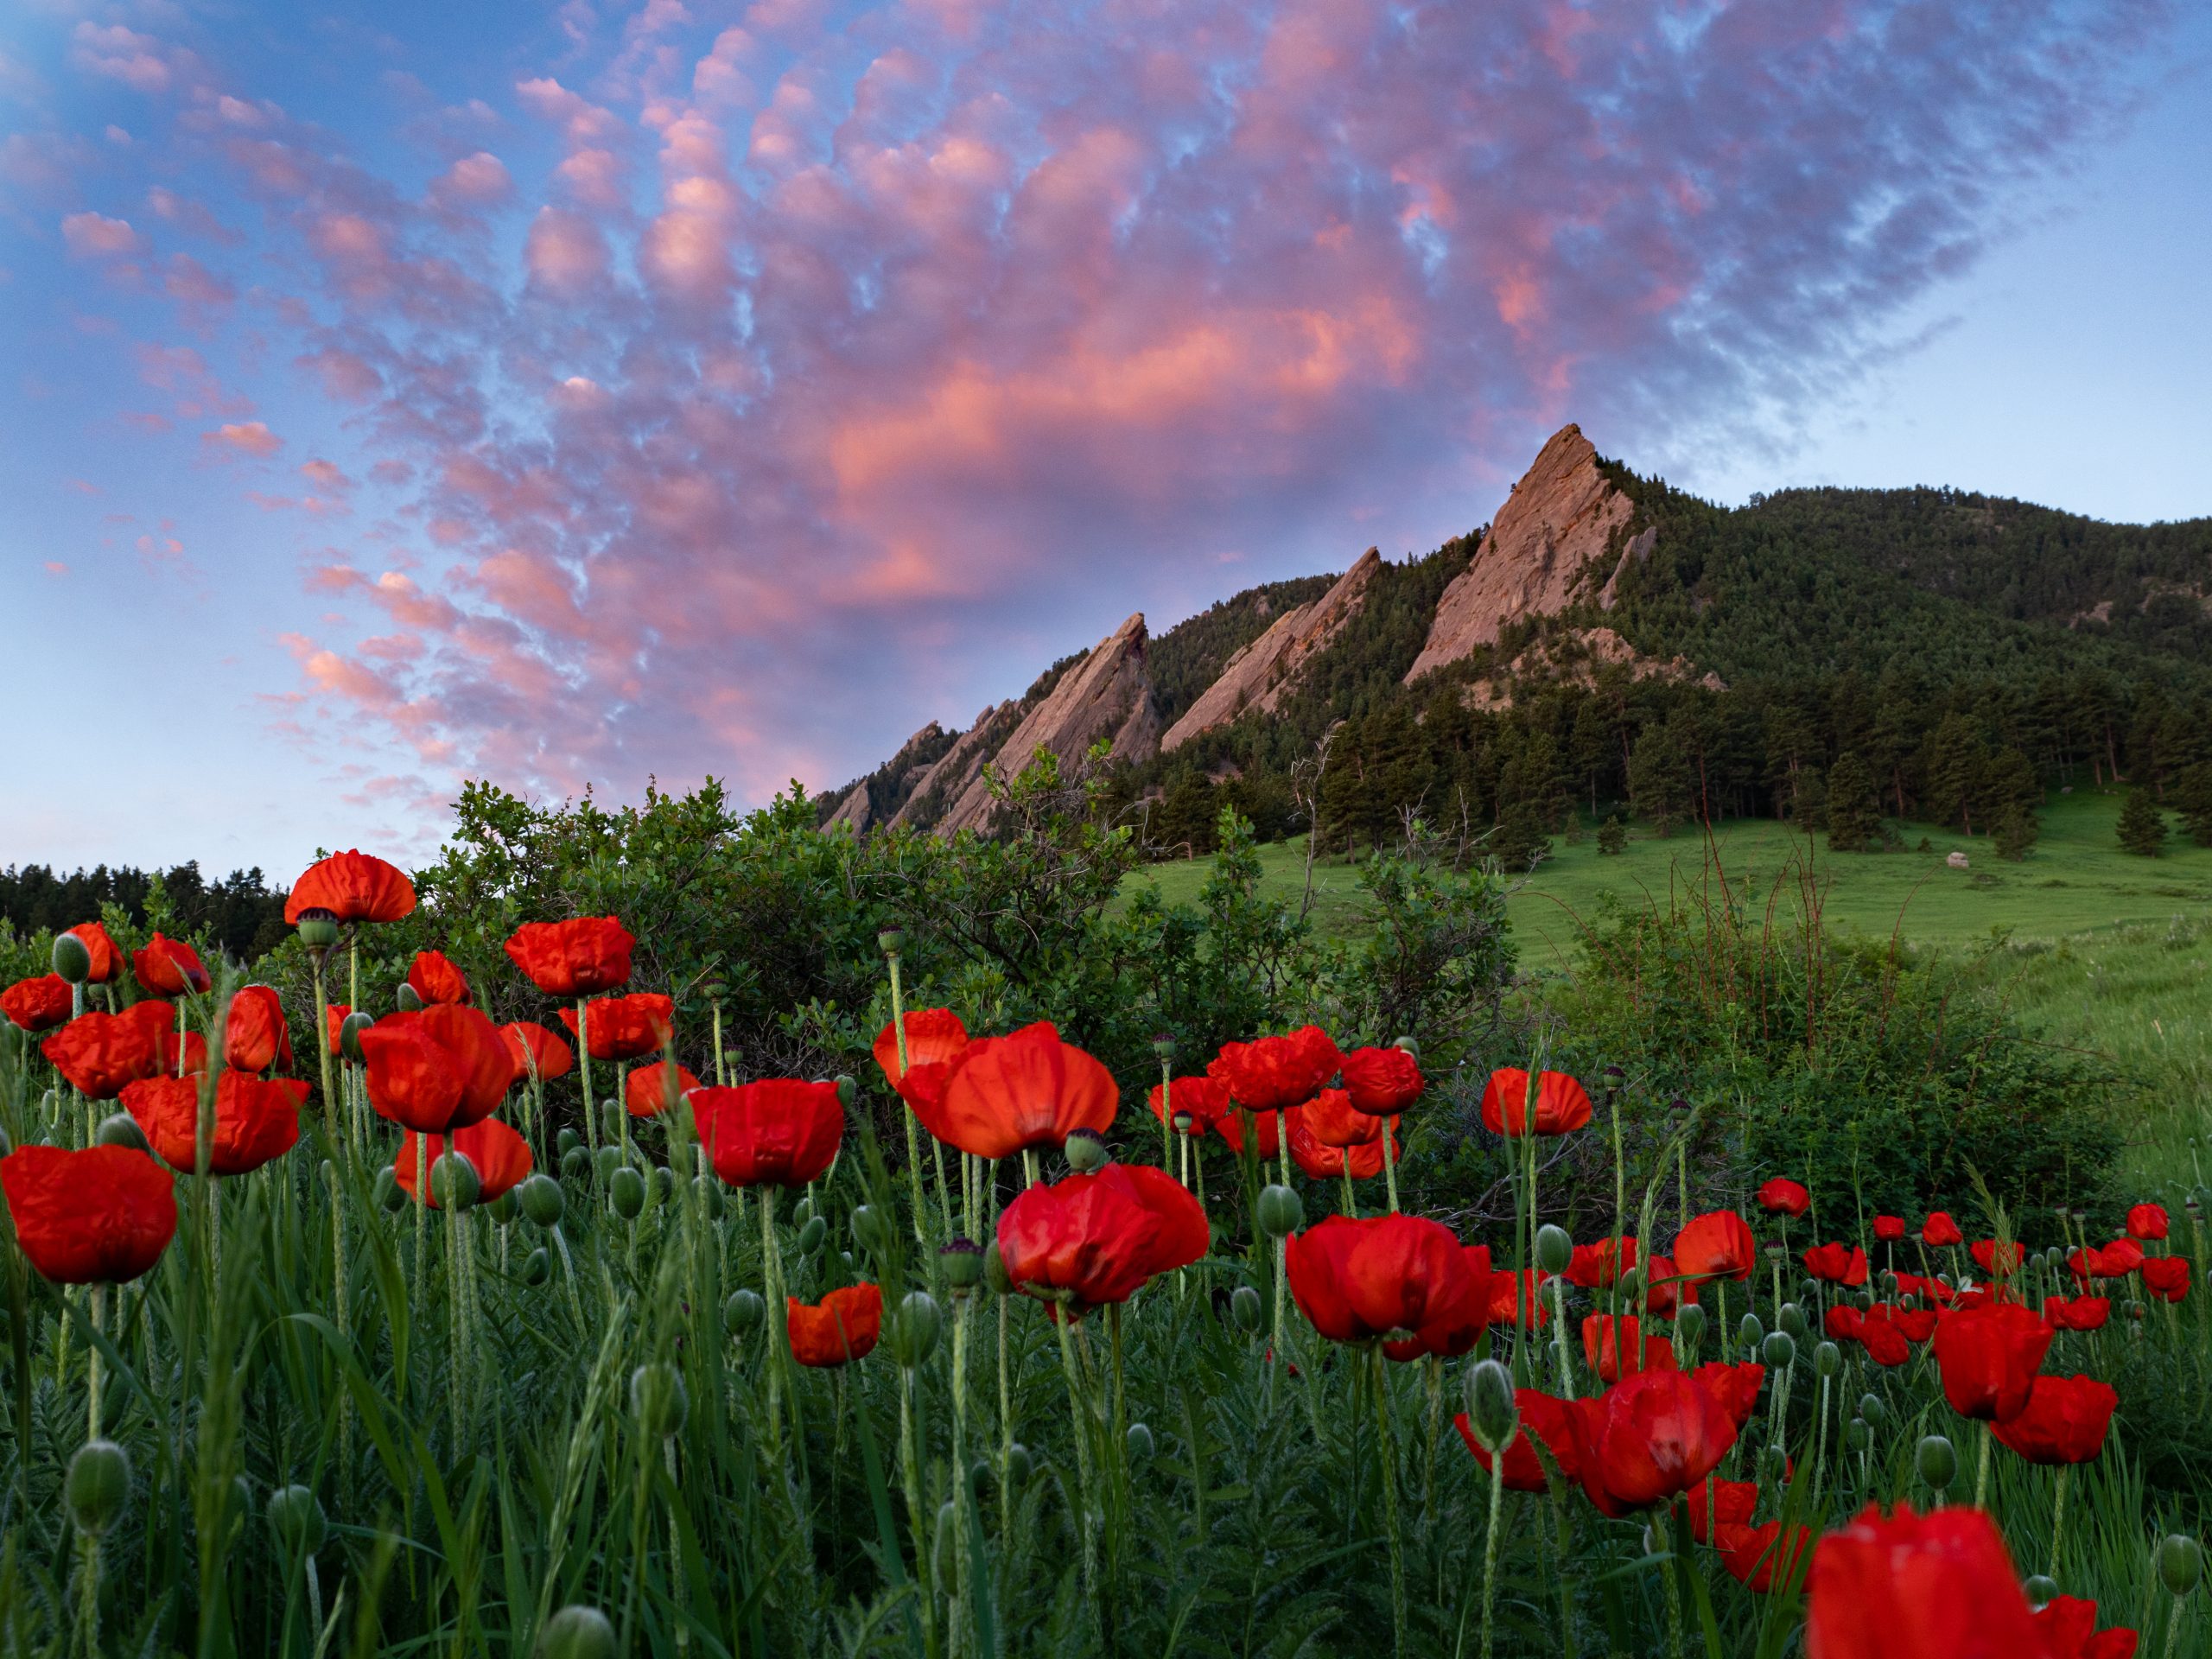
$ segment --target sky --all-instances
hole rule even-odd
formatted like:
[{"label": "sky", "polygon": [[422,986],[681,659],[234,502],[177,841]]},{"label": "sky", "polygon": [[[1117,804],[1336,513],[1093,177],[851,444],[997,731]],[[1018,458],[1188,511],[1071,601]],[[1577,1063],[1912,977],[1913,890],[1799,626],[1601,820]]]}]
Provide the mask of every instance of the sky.
[{"label": "sky", "polygon": [[284,882],[321,847],[429,855],[461,779],[483,777],[543,801],[724,779],[741,802],[850,780],[931,718],[955,728],[1141,609],[1156,631],[1252,582],[1344,567],[1370,543],[1402,558],[1482,524],[1550,431],[1575,420],[1605,453],[1725,502],[1796,483],[1950,483],[2129,521],[2212,514],[2212,326],[2201,299],[2212,251],[2212,9],[2140,0],[798,0],[330,4],[184,0],[13,0],[0,24],[0,617],[16,715],[0,746],[0,862],[259,865]]}]

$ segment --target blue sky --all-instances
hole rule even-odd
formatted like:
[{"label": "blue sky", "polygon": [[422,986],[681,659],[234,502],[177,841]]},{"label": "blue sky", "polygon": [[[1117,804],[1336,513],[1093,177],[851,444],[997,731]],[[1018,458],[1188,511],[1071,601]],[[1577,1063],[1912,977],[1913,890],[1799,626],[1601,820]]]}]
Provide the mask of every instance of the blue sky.
[{"label": "blue sky", "polygon": [[1141,607],[1160,627],[1249,582],[1422,550],[1483,521],[1549,430],[1576,419],[1605,452],[1727,501],[1790,483],[1955,483],[2127,520],[2212,513],[2202,272],[2212,264],[2211,17],[2131,0],[1439,5],[945,0],[315,8],[41,0],[0,29],[0,606],[29,709],[0,755],[0,861],[259,863],[286,880],[319,845],[426,854],[460,778],[483,775],[542,797],[727,777],[741,798],[846,780],[931,717],[957,726]]}]

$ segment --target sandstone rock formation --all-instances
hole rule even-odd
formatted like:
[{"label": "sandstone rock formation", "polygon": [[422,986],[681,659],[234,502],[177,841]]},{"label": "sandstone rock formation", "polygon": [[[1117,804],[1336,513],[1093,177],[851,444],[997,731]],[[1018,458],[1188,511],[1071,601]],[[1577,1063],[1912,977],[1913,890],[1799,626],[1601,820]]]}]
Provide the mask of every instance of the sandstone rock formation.
[{"label": "sandstone rock formation", "polygon": [[864,832],[869,825],[871,815],[867,779],[855,785],[843,798],[836,810],[823,825],[825,830],[843,826],[856,836]]},{"label": "sandstone rock formation", "polygon": [[1382,561],[1378,549],[1370,548],[1323,596],[1279,616],[1261,636],[1230,656],[1219,676],[1173,726],[1160,742],[1160,750],[1172,752],[1198,734],[1228,724],[1249,711],[1271,712],[1295,690],[1306,668],[1336,637],[1360,607]]},{"label": "sandstone rock formation", "polygon": [[[1613,537],[1632,516],[1632,502],[1601,473],[1594,448],[1574,424],[1568,424],[1551,437],[1499,510],[1466,569],[1452,581],[1440,598],[1425,645],[1405,677],[1408,683],[1497,639],[1502,625],[1524,614],[1554,614],[1580,596],[1588,575],[1611,551]],[[1605,583],[1601,600],[1609,608],[1615,582],[1630,555],[1623,553]]]},{"label": "sandstone rock formation", "polygon": [[984,761],[995,753],[995,741],[1002,739],[1015,720],[1018,703],[1010,701],[986,707],[946,752],[926,768],[890,823],[890,827],[930,824],[948,803],[958,797],[978,774]]}]

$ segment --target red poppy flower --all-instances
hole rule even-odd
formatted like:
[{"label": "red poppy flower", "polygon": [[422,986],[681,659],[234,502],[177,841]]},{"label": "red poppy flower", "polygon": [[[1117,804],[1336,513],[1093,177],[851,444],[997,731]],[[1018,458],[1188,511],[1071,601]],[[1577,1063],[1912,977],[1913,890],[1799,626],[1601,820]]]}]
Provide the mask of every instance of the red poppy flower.
[{"label": "red poppy flower", "polygon": [[1653,1255],[1646,1264],[1647,1281],[1643,1297],[1646,1312],[1672,1317],[1681,1304],[1697,1305],[1699,1298],[1696,1281],[1683,1274],[1678,1264],[1670,1255]]},{"label": "red poppy flower", "polygon": [[2146,1292],[2171,1304],[2183,1300],[2190,1288],[2190,1268],[2188,1259],[2174,1255],[2145,1259],[2140,1268]]},{"label": "red poppy flower", "polygon": [[1719,1278],[1748,1279],[1757,1265],[1757,1247],[1751,1230],[1741,1216],[1732,1211],[1718,1211],[1695,1217],[1679,1231],[1671,1253],[1681,1273],[1700,1280]]},{"label": "red poppy flower", "polygon": [[1377,1144],[1382,1133],[1382,1119],[1353,1108],[1348,1090],[1324,1089],[1312,1100],[1292,1109],[1294,1119],[1303,1122],[1307,1141],[1325,1147],[1339,1148]]},{"label": "red poppy flower", "polygon": [[1870,1504],[1854,1521],[1822,1538],[1816,1546],[1808,1581],[1807,1659],[1999,1659],[2002,1656],[2041,1656],[2045,1652],[2001,1535],[1987,1513],[1964,1506],[1944,1507],[1922,1517],[1904,1503],[1886,1520]]},{"label": "red poppy flower", "polygon": [[1322,1336],[1340,1343],[1414,1336],[1437,1322],[1456,1323],[1465,1315],[1474,1278],[1465,1251],[1447,1227],[1424,1217],[1394,1214],[1370,1218],[1330,1217],[1287,1240],[1287,1272],[1293,1298]]},{"label": "red poppy flower", "polygon": [[1951,1248],[1964,1243],[1964,1235],[1948,1212],[1938,1211],[1929,1213],[1923,1221],[1921,1235],[1923,1243],[1934,1248]]},{"label": "red poppy flower", "polygon": [[[480,1202],[493,1203],[531,1175],[535,1161],[526,1138],[496,1117],[488,1117],[456,1130],[450,1138],[454,1148],[468,1160],[480,1179]],[[412,1129],[404,1132],[392,1166],[397,1183],[410,1201],[416,1196],[416,1174],[418,1159],[417,1135]],[[432,1171],[447,1147],[447,1137],[433,1135],[423,1137],[423,1168]],[[431,1192],[424,1200],[430,1208],[438,1207],[434,1180]]]},{"label": "red poppy flower", "polygon": [[333,1058],[342,1056],[341,1040],[343,1022],[352,1011],[349,1006],[330,1002],[326,1008],[326,1051]]},{"label": "red poppy flower", "polygon": [[86,982],[101,984],[111,982],[117,976],[122,966],[122,955],[99,921],[95,921],[76,925],[65,931],[78,938],[86,945],[91,963]]},{"label": "red poppy flower", "polygon": [[[1312,1120],[1313,1105],[1292,1109],[1288,1114],[1290,1153],[1294,1163],[1311,1179],[1333,1179],[1347,1171],[1355,1180],[1372,1179],[1382,1174],[1385,1167],[1384,1151],[1381,1138],[1382,1119],[1368,1119],[1377,1127],[1376,1138],[1365,1143],[1344,1145],[1323,1142],[1314,1135]],[[1397,1119],[1390,1120],[1390,1157],[1394,1162],[1402,1162],[1402,1150],[1395,1132]]]},{"label": "red poppy flower", "polygon": [[1492,1275],[1488,1313],[1488,1324],[1531,1328],[1530,1319],[1533,1309],[1534,1328],[1540,1329],[1550,1319],[1550,1310],[1541,1294],[1541,1275],[1534,1268],[1517,1273],[1502,1272]]},{"label": "red poppy flower", "polygon": [[1313,1098],[1342,1067],[1343,1057],[1321,1027],[1308,1025],[1286,1036],[1265,1036],[1249,1043],[1226,1043],[1207,1072],[1226,1083],[1236,1104],[1254,1113],[1283,1110]]},{"label": "red poppy flower", "polygon": [[792,1356],[801,1364],[817,1368],[835,1367],[867,1357],[880,1340],[883,1304],[880,1288],[871,1282],[831,1290],[818,1305],[810,1306],[794,1297],[787,1299],[788,1331]]},{"label": "red poppy flower", "polygon": [[[1236,1106],[1232,1100],[1213,1122],[1215,1131],[1232,1152],[1241,1156],[1244,1149],[1244,1125],[1248,1120],[1256,1126],[1256,1158],[1263,1163],[1278,1156],[1281,1141],[1276,1113],[1252,1114]],[[1228,1091],[1224,1085],[1224,1099]]]},{"label": "red poppy flower", "polygon": [[149,995],[163,998],[207,992],[212,984],[211,977],[191,946],[183,941],[169,938],[156,931],[144,947],[130,953],[134,976]]},{"label": "red poppy flower", "polygon": [[1403,1363],[1423,1357],[1456,1358],[1472,1350],[1491,1322],[1493,1286],[1499,1276],[1492,1272],[1489,1247],[1479,1245],[1462,1246],[1463,1260],[1467,1270],[1465,1288],[1436,1306],[1428,1322],[1404,1339],[1384,1341],[1383,1352],[1392,1361]]},{"label": "red poppy flower", "polygon": [[0,995],[0,1012],[21,1030],[35,1034],[53,1030],[70,1021],[75,1001],[71,984],[55,973],[17,981]]},{"label": "red poppy flower", "polygon": [[474,998],[465,974],[442,952],[434,950],[416,952],[404,982],[425,1004],[448,1004],[470,1002]]},{"label": "red poppy flower", "polygon": [[522,925],[504,944],[508,957],[546,995],[571,1001],[626,984],[631,975],[633,938],[616,918],[610,916]]},{"label": "red poppy flower", "polygon": [[[591,1000],[586,1006],[585,1033],[590,1058],[604,1061],[628,1061],[659,1052],[671,1040],[674,1012],[672,998],[660,994],[641,993]],[[563,1007],[557,1014],[572,1037],[578,1032],[577,1011]]]},{"label": "red poppy flower", "polygon": [[[1175,1115],[1190,1119],[1189,1134],[1194,1136],[1205,1135],[1229,1109],[1228,1090],[1218,1080],[1203,1075],[1173,1078],[1167,1096]],[[1154,1084],[1147,1099],[1154,1117],[1164,1121],[1166,1113],[1161,1084]]]},{"label": "red poppy flower", "polygon": [[1671,1369],[1649,1369],[1624,1378],[1597,1399],[1578,1402],[1576,1426],[1583,1487],[1602,1513],[1617,1517],[1670,1499],[1708,1476],[1736,1440],[1737,1426],[1714,1395],[1692,1375]]},{"label": "red poppy flower", "polygon": [[2049,1659],[2133,1659],[2139,1645],[2138,1631],[2123,1627],[2113,1627],[2099,1632],[2095,1628],[2097,1603],[2060,1594],[2031,1617],[2033,1623],[2049,1643]]},{"label": "red poppy flower", "polygon": [[1118,1107],[1119,1090],[1107,1068],[1084,1051],[1062,1041],[1051,1022],[1039,1022],[1005,1037],[982,1039],[969,1044],[935,1108],[912,1105],[918,1121],[939,1141],[979,1157],[1001,1159],[1035,1146],[1058,1146],[1077,1128],[1103,1132],[1111,1127]]},{"label": "red poppy flower", "polygon": [[207,1070],[207,1039],[197,1030],[188,1030],[180,1039],[176,1010],[174,1005],[154,998],[131,1005],[118,1018],[134,1022],[159,1051],[160,1059],[155,1075],[204,1075]]},{"label": "red poppy flower", "polygon": [[2043,1306],[2043,1316],[2054,1330],[2085,1332],[2101,1328],[2107,1322],[2110,1303],[2107,1298],[2086,1296],[2068,1299],[2053,1296],[2046,1299]]},{"label": "red poppy flower", "polygon": [[575,1068],[575,1052],[557,1033],[534,1021],[513,1021],[499,1029],[514,1064],[514,1080],[519,1083],[531,1075],[532,1069],[542,1081],[550,1081],[569,1074]]},{"label": "red poppy flower", "polygon": [[[1543,1464],[1531,1440],[1540,1440],[1567,1482],[1579,1481],[1580,1471],[1570,1404],[1533,1389],[1516,1389],[1516,1402],[1520,1421],[1515,1437],[1504,1451],[1501,1484],[1508,1490],[1541,1493],[1548,1486]],[[1478,1465],[1488,1473],[1491,1457],[1475,1437],[1467,1413],[1458,1413],[1453,1422]]]},{"label": "red poppy flower", "polygon": [[[73,1086],[89,1099],[102,1101],[116,1098],[129,1082],[162,1074],[162,1053],[161,1040],[143,1019],[93,1012],[80,1016],[42,1039],[40,1052]],[[156,1002],[135,1006],[156,1009],[166,1022],[174,1019],[166,1005]]]},{"label": "red poppy flower", "polygon": [[1806,1214],[1810,1205],[1810,1195],[1807,1187],[1794,1180],[1777,1176],[1760,1185],[1756,1195],[1758,1203],[1770,1213],[1786,1215],[1795,1219]]},{"label": "red poppy flower", "polygon": [[632,1071],[625,1080],[625,1103],[627,1115],[636,1119],[657,1116],[689,1092],[702,1087],[700,1079],[680,1065],[674,1067],[674,1087],[671,1090],[668,1062],[659,1062]]},{"label": "red poppy flower", "polygon": [[1756,1361],[1733,1363],[1715,1361],[1700,1365],[1694,1373],[1738,1428],[1749,1421],[1756,1408],[1766,1369]]},{"label": "red poppy flower", "polygon": [[1866,1316],[1861,1310],[1851,1305],[1840,1303],[1827,1307],[1823,1317],[1823,1332],[1832,1339],[1838,1341],[1858,1341]]},{"label": "red poppy flower", "polygon": [[64,1284],[122,1283],[137,1278],[154,1265],[175,1233],[176,1224],[174,1178],[159,1162],[136,1148],[99,1145],[78,1151],[41,1145],[22,1147],[0,1159],[0,1190],[5,1195],[18,1243],[35,1268],[49,1281]]},{"label": "red poppy flower", "polygon": [[390,1015],[359,1033],[369,1098],[378,1114],[418,1133],[442,1134],[487,1118],[502,1103],[512,1079],[512,1059],[496,1027],[479,1011],[465,1005],[434,1005],[415,1014]]},{"label": "red poppy flower", "polygon": [[1196,1198],[1163,1170],[1116,1162],[1094,1173],[1074,1173],[1056,1183],[1029,1187],[1009,1204],[998,1222],[997,1245],[1007,1275],[1022,1291],[1043,1300],[1062,1301],[1077,1318],[1090,1306],[1122,1302],[1159,1274],[1189,1266],[1204,1255],[1210,1240],[1206,1218]]},{"label": "red poppy flower", "polygon": [[1894,1322],[1888,1309],[1879,1305],[1862,1314],[1859,1310],[1845,1306],[1829,1307],[1823,1324],[1827,1335],[1838,1341],[1856,1341],[1865,1347],[1871,1357],[1885,1368],[1902,1364],[1911,1357],[1911,1343]]},{"label": "red poppy flower", "polygon": [[939,1109],[949,1078],[968,1049],[970,1039],[963,1021],[949,1008],[907,1010],[904,1018],[906,1042],[906,1071],[900,1073],[897,1026],[887,1021],[873,1045],[873,1053],[885,1077],[902,1098],[918,1113]]},{"label": "red poppy flower", "polygon": [[2124,1236],[2100,1248],[2076,1249],[2068,1255],[2069,1265],[2077,1279],[2083,1281],[2121,1278],[2141,1267],[2146,1256],[2138,1243]]},{"label": "red poppy flower", "polygon": [[1907,1231],[1906,1224],[1902,1217],[1886,1215],[1877,1215],[1872,1223],[1872,1231],[1877,1240],[1888,1243],[1902,1242],[1905,1238]]},{"label": "red poppy flower", "polygon": [[2024,1258],[2024,1249],[2017,1241],[2008,1242],[2000,1253],[1998,1241],[1993,1238],[1974,1242],[1969,1248],[1970,1257],[1984,1272],[1996,1278],[2006,1278],[2018,1271]]},{"label": "red poppy flower", "polygon": [[1712,1474],[1688,1489],[1684,1498],[1693,1537],[1699,1543],[1711,1542],[1707,1530],[1748,1526],[1756,1510],[1759,1493],[1756,1481],[1730,1481]]},{"label": "red poppy flower", "polygon": [[2169,1236],[2170,1217],[2164,1207],[2154,1203],[2141,1203],[2131,1206],[2126,1216],[2126,1230],[2129,1236],[2138,1240],[2150,1242],[2164,1241]]},{"label": "red poppy flower", "polygon": [[718,1176],[728,1185],[747,1188],[757,1185],[802,1186],[823,1175],[839,1151],[845,1122],[843,1108],[835,1083],[779,1078],[761,1080],[739,1086],[692,1089],[689,1096],[701,1141]]},{"label": "red poppy flower", "polygon": [[1945,1395],[1953,1409],[1963,1417],[2006,1422],[2024,1409],[2033,1382],[2054,1336],[2052,1331],[2036,1315],[2017,1304],[2000,1302],[1946,1314],[1938,1323],[1933,1343]]},{"label": "red poppy flower", "polygon": [[1416,1103],[1427,1085],[1414,1056],[1398,1047],[1362,1047],[1343,1057],[1341,1067],[1344,1087],[1355,1110],[1374,1116],[1395,1116]]},{"label": "red poppy flower", "polygon": [[1954,1300],[1955,1293],[1939,1280],[1901,1272],[1897,1276],[1899,1295],[1919,1296],[1931,1304],[1947,1305]]},{"label": "red poppy flower", "polygon": [[1672,1344],[1663,1337],[1642,1337],[1638,1318],[1632,1315],[1619,1318],[1595,1313],[1586,1316],[1582,1323],[1582,1340],[1586,1362],[1601,1380],[1611,1384],[1623,1374],[1624,1364],[1630,1376],[1643,1370],[1676,1369]]},{"label": "red poppy flower", "polygon": [[289,1070],[294,1062],[287,1024],[276,990],[264,984],[240,988],[230,1003],[225,1027],[224,1056],[227,1066],[250,1073],[264,1072],[275,1066]]},{"label": "red poppy flower", "polygon": [[1634,1269],[1637,1260],[1637,1239],[1624,1236],[1618,1242],[1621,1259],[1617,1264],[1614,1259],[1616,1240],[1609,1236],[1590,1244],[1573,1246],[1569,1264],[1562,1275],[1568,1283],[1587,1290],[1611,1286],[1623,1270]]},{"label": "red poppy flower", "polygon": [[283,915],[287,925],[296,925],[308,909],[327,911],[340,923],[383,923],[400,919],[415,910],[417,895],[404,871],[382,859],[352,849],[326,857],[309,868],[294,884]]},{"label": "red poppy flower", "polygon": [[1803,1259],[1808,1273],[1817,1281],[1854,1287],[1866,1285],[1868,1276],[1868,1262],[1864,1249],[1846,1246],[1839,1243],[1830,1243],[1803,1251]]},{"label": "red poppy flower", "polygon": [[[1535,1084],[1534,1133],[1541,1136],[1570,1133],[1588,1124],[1594,1108],[1582,1084],[1566,1073],[1546,1071],[1538,1075]],[[1521,1067],[1493,1070],[1485,1085],[1479,1109],[1482,1123],[1493,1133],[1516,1138],[1528,1131],[1529,1077]]]},{"label": "red poppy flower", "polygon": [[2074,1464],[2093,1459],[2101,1452],[2119,1396],[2109,1384],[2087,1376],[2033,1377],[2026,1406],[2017,1416],[1992,1425],[1996,1438],[2031,1463],[2047,1465]]},{"label": "red poppy flower", "polygon": [[1810,1529],[1799,1524],[1787,1541],[1783,1541],[1782,1522],[1776,1520],[1755,1527],[1738,1524],[1716,1528],[1718,1546],[1725,1569],[1755,1594],[1770,1593],[1778,1578],[1785,1586],[1798,1571],[1815,1542]]},{"label": "red poppy flower", "polygon": [[[217,1082],[208,1171],[221,1177],[249,1173],[291,1149],[299,1136],[299,1111],[308,1092],[306,1082],[289,1079],[264,1080],[243,1071],[226,1070]],[[155,1153],[178,1172],[192,1173],[195,1165],[201,1080],[193,1077],[162,1077],[136,1081],[125,1086],[120,1099]]]},{"label": "red poppy flower", "polygon": [[1909,1309],[1888,1304],[1881,1304],[1877,1306],[1891,1325],[1913,1344],[1924,1344],[1931,1340],[1939,1320],[1938,1312],[1931,1308]]}]

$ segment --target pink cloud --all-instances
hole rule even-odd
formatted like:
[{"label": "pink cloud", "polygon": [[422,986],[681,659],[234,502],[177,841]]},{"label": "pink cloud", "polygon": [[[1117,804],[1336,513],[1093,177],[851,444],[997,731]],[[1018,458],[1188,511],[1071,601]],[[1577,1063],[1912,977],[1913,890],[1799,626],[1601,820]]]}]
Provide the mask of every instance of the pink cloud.
[{"label": "pink cloud", "polygon": [[212,448],[227,448],[260,459],[272,456],[283,448],[283,441],[260,420],[240,423],[226,423],[213,431],[201,434],[202,443]]},{"label": "pink cloud", "polygon": [[60,224],[65,243],[71,253],[81,257],[105,258],[138,253],[144,248],[143,240],[127,220],[106,217],[95,212],[82,212],[67,215]]}]

